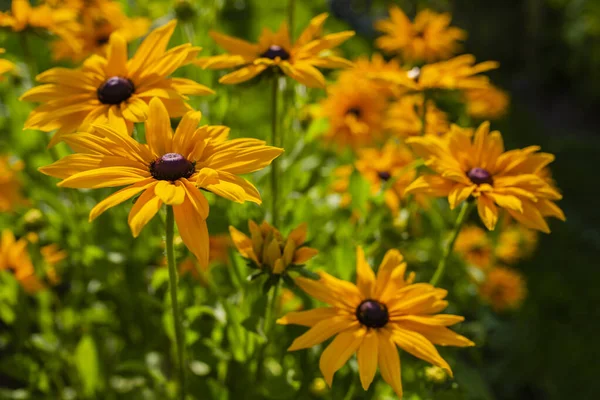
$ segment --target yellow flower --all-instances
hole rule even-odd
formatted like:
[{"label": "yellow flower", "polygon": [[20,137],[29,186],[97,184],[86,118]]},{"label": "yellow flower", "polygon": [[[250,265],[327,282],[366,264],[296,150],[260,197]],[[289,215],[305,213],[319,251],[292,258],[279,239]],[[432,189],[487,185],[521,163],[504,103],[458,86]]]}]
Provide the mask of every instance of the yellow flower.
[{"label": "yellow flower", "polygon": [[373,145],[382,139],[385,110],[387,105],[385,97],[381,95],[377,85],[366,79],[355,79],[351,76],[345,75],[334,85],[329,86],[327,90],[328,96],[321,103],[320,115],[328,120],[330,126],[324,136],[326,141],[335,143],[340,148],[349,147],[357,149],[367,145]]},{"label": "yellow flower", "polygon": [[477,74],[498,68],[499,64],[494,61],[486,61],[475,65],[475,57],[469,54],[465,54],[446,61],[425,65],[421,68],[415,67],[407,71],[395,72],[390,72],[386,71],[379,74],[379,79],[389,83],[398,85],[414,91],[423,91],[431,89],[462,90],[473,89],[484,89],[490,86],[489,77]]},{"label": "yellow flower", "polygon": [[537,232],[526,228],[518,224],[510,224],[509,226],[503,229],[499,236],[497,246],[495,252],[498,259],[503,262],[509,264],[513,264],[531,255],[537,246],[538,236]]},{"label": "yellow flower", "polygon": [[460,255],[469,263],[482,269],[489,268],[493,253],[492,243],[486,232],[482,229],[473,225],[462,227],[454,247],[454,251]]},{"label": "yellow flower", "polygon": [[26,291],[31,294],[35,293],[43,289],[44,285],[36,275],[35,270],[30,257],[27,251],[27,241],[23,238],[16,240],[13,233],[8,230],[3,230],[0,240],[0,271],[5,270],[12,272],[17,280]]},{"label": "yellow flower", "polygon": [[398,397],[402,398],[400,362],[396,346],[415,356],[440,367],[452,374],[450,366],[439,354],[433,344],[465,347],[475,345],[472,341],[451,331],[446,327],[463,321],[464,317],[453,315],[434,315],[447,307],[446,290],[436,288],[426,283],[413,284],[414,273],[405,281],[406,262],[397,250],[388,250],[379,268],[377,278],[367,262],[362,247],[357,247],[357,285],[340,280],[324,272],[319,272],[320,280],[316,281],[300,277],[296,279],[297,285],[310,295],[332,306],[290,313],[278,320],[278,324],[295,324],[310,327],[308,331],[294,340],[288,351],[309,348],[337,335],[324,351],[320,359],[320,368],[327,383],[331,386],[334,373],[341,368],[356,351],[362,387],[367,390],[373,379],[378,365],[383,379],[392,386]]},{"label": "yellow flower", "polygon": [[[391,104],[388,111],[388,115],[384,125],[387,130],[401,137],[416,136],[421,136],[423,126],[422,119],[424,95],[420,94],[404,95]],[[449,130],[449,124],[446,113],[437,108],[434,101],[430,100],[427,103],[425,119],[425,134],[441,136]]]},{"label": "yellow flower", "polygon": [[538,175],[539,171],[554,160],[554,155],[547,153],[538,153],[539,147],[535,146],[505,152],[501,134],[497,131],[489,132],[489,122],[484,122],[473,134],[473,129],[463,128],[453,125],[445,140],[432,136],[412,137],[407,140],[416,152],[426,160],[426,165],[433,170],[434,174],[421,176],[407,188],[406,193],[423,193],[437,197],[447,197],[452,209],[467,199],[472,198],[476,201],[480,218],[489,230],[493,230],[498,220],[498,207],[506,209],[511,216],[527,227],[548,233],[550,229],[543,217],[550,216],[565,220],[564,212],[553,202],[562,198],[559,191]]},{"label": "yellow flower", "polygon": [[44,29],[56,35],[67,42],[72,48],[77,49],[78,45],[75,36],[80,28],[76,20],[77,14],[75,10],[65,7],[55,9],[45,4],[40,5],[33,8],[28,0],[12,0],[10,12],[0,12],[0,27],[8,27],[15,32],[21,32],[27,29]]},{"label": "yellow flower", "polygon": [[518,308],[522,303],[526,296],[526,285],[523,276],[517,271],[513,269],[502,267],[497,267],[490,270],[486,277],[486,279],[479,289],[479,293],[483,300],[490,304],[494,310],[498,312],[510,309]]},{"label": "yellow flower", "polygon": [[53,43],[53,55],[56,60],[68,58],[74,61],[80,61],[92,54],[99,54],[105,57],[108,42],[111,34],[116,32],[124,38],[128,43],[146,34],[150,26],[150,20],[143,18],[129,18],[123,13],[120,3],[109,1],[94,1],[81,8],[80,17],[81,25],[81,29],[78,33],[76,39],[79,43],[78,49],[74,49],[64,40],[58,41]]},{"label": "yellow flower", "polygon": [[210,32],[211,37],[229,53],[200,59],[194,63],[204,68],[214,69],[241,68],[222,77],[219,82],[225,84],[235,84],[250,80],[271,67],[275,67],[293,79],[309,87],[325,88],[325,78],[317,68],[340,68],[349,67],[353,64],[345,59],[332,54],[330,51],[354,35],[354,31],[348,31],[322,36],[322,27],[329,14],[323,13],[312,19],[297,41],[292,44],[286,23],[282,23],[277,33],[264,28],[256,44],[215,32]]},{"label": "yellow flower", "polygon": [[63,135],[76,131],[80,126],[83,131],[92,124],[106,124],[126,128],[131,133],[133,129],[133,123],[145,121],[148,117],[148,104],[153,97],[159,97],[166,107],[171,117],[180,117],[192,108],[187,103],[187,95],[204,95],[214,93],[210,89],[189,79],[181,78],[166,78],[182,66],[189,64],[201,49],[188,43],[165,51],[176,25],[174,20],[151,32],[142,43],[133,57],[128,61],[126,40],[118,33],[111,34],[106,58],[96,55],[89,57],[80,69],[53,68],[37,76],[37,80],[45,84],[31,89],[22,96],[21,100],[44,103],[31,112],[25,124],[25,128],[46,131],[58,130],[51,140],[51,146],[62,140]]},{"label": "yellow flower", "polygon": [[284,149],[265,146],[265,142],[257,139],[244,139],[226,140],[230,129],[223,126],[204,126],[197,128],[201,115],[199,111],[186,113],[173,135],[167,108],[157,97],[150,101],[148,118],[145,123],[146,144],[140,144],[127,135],[126,131],[118,131],[117,126],[96,125],[94,133],[77,133],[64,135],[64,140],[77,154],[69,155],[51,165],[39,169],[45,174],[63,179],[57,186],[76,188],[97,188],[127,186],[97,204],[90,212],[90,220],[94,219],[104,211],[123,202],[140,193],[129,215],[128,223],[135,237],[164,204],[173,206],[175,220],[184,243],[198,259],[202,266],[208,265],[209,255],[209,240],[206,222],[209,211],[209,204],[199,189],[201,188],[235,202],[251,201],[260,204],[260,196],[254,185],[236,175],[254,172],[270,164]]},{"label": "yellow flower", "polygon": [[[5,59],[0,59],[0,81],[2,81],[3,77],[2,75],[13,70],[16,66],[11,62]],[[0,54],[4,54],[5,53],[5,49],[1,48],[0,49]]]},{"label": "yellow flower", "polygon": [[[406,187],[414,180],[416,173],[414,168],[409,166],[414,160],[412,152],[405,146],[395,141],[389,140],[380,150],[375,148],[359,150],[359,159],[355,162],[356,168],[369,183],[371,188],[371,195],[377,195],[385,186],[387,188],[384,193],[384,200],[386,204],[390,209],[395,217],[398,213],[401,201],[404,197]],[[393,183],[388,187],[387,183],[391,180]]]},{"label": "yellow flower", "polygon": [[229,227],[230,233],[235,246],[243,257],[252,260],[256,266],[262,269],[278,275],[283,273],[289,266],[304,264],[318,254],[317,250],[304,245],[306,241],[307,225],[303,223],[289,233],[285,239],[278,230],[265,221],[259,227],[254,221],[250,220],[248,222],[250,233],[250,238],[232,226]]},{"label": "yellow flower", "polygon": [[389,11],[390,19],[376,22],[375,28],[386,34],[376,39],[376,46],[388,53],[399,54],[407,61],[420,61],[431,62],[450,58],[459,51],[461,46],[458,42],[466,39],[466,32],[456,27],[450,27],[451,17],[449,13],[439,14],[426,8],[417,14],[413,24],[398,6],[392,6]]},{"label": "yellow flower", "polygon": [[487,88],[468,90],[464,92],[467,108],[467,112],[471,117],[481,119],[496,119],[500,118],[506,114],[509,105],[510,99],[507,93],[500,89],[490,84]]},{"label": "yellow flower", "polygon": [[370,79],[378,86],[378,90],[388,96],[399,96],[404,93],[408,89],[395,85],[390,85],[386,82],[378,79],[381,75],[393,74],[397,76],[406,76],[406,81],[405,86],[409,86],[414,85],[411,79],[406,75],[406,71],[402,69],[398,61],[394,59],[386,61],[382,55],[378,53],[374,53],[370,59],[367,57],[360,57],[354,60],[354,67],[343,71],[340,76],[340,80],[345,76],[351,76],[351,79]]},{"label": "yellow flower", "polygon": [[22,186],[19,178],[17,174],[23,167],[22,162],[11,162],[8,156],[0,156],[0,212],[5,212],[14,210],[18,206],[27,204],[27,200],[21,195]]}]

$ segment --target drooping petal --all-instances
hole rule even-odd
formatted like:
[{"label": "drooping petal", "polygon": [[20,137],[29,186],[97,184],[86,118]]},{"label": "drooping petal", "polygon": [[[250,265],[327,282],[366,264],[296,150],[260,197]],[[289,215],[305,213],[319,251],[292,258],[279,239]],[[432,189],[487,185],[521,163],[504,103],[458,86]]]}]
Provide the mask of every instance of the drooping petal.
[{"label": "drooping petal", "polygon": [[209,236],[206,221],[196,210],[187,197],[181,205],[173,206],[174,214],[178,229],[182,239],[187,248],[195,255],[199,263],[202,268],[208,268],[209,260]]},{"label": "drooping petal", "polygon": [[374,378],[377,369],[379,354],[379,345],[378,347],[379,340],[377,331],[373,329],[370,329],[365,336],[358,350],[357,358],[361,383],[364,390],[368,390],[368,389]]},{"label": "drooping petal", "polygon": [[105,211],[127,200],[141,192],[156,184],[156,181],[152,178],[146,178],[146,179],[137,183],[117,191],[100,202],[90,211],[89,220],[91,222]]},{"label": "drooping petal", "polygon": [[302,335],[295,339],[291,346],[287,350],[292,351],[309,348],[326,340],[332,336],[346,330],[355,330],[359,327],[359,323],[346,316],[336,316],[330,319],[318,322]]},{"label": "drooping petal", "polygon": [[494,229],[498,219],[498,211],[492,199],[484,194],[477,198],[477,203],[478,213],[482,221],[489,231]]},{"label": "drooping petal", "polygon": [[392,332],[391,338],[399,347],[418,358],[422,359],[447,371],[450,376],[452,376],[452,372],[447,362],[441,357],[433,344],[422,335],[416,332],[401,328],[398,324],[395,324],[390,328]]},{"label": "drooping petal", "polygon": [[164,204],[171,205],[177,205],[182,204],[186,196],[186,192],[181,181],[176,181],[172,183],[168,181],[159,181],[155,187],[155,195],[161,199]]},{"label": "drooping petal", "polygon": [[377,332],[378,344],[378,360],[380,372],[383,379],[392,387],[399,399],[402,399],[403,395],[401,380],[401,373],[400,360],[396,346],[388,329],[382,329]]},{"label": "drooping petal", "polygon": [[154,191],[154,187],[148,187],[136,201],[129,214],[128,223],[134,237],[137,237],[143,228],[156,214],[161,208],[163,203],[160,198],[155,195]]},{"label": "drooping petal", "polygon": [[326,382],[331,387],[334,373],[340,369],[357,350],[362,343],[366,330],[363,326],[361,328],[349,330],[339,333],[323,352],[320,358],[319,366]]}]

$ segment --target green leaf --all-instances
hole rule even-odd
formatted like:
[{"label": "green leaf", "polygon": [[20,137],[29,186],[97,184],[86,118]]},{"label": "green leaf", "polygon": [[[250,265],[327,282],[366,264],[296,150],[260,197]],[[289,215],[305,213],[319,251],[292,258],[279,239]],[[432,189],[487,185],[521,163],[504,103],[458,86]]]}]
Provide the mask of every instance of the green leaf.
[{"label": "green leaf", "polygon": [[84,335],[79,342],[75,351],[75,365],[81,379],[83,388],[83,392],[86,397],[92,397],[97,390],[101,388],[101,381],[99,375],[99,370],[96,346],[93,337],[90,335]]}]

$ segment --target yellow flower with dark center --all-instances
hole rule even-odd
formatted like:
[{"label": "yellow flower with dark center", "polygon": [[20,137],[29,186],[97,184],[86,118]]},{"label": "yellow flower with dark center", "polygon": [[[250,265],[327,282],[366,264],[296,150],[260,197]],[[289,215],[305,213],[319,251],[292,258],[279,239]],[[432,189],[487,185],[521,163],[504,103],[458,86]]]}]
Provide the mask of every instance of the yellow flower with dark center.
[{"label": "yellow flower with dark center", "polygon": [[[2,81],[3,77],[2,75],[13,70],[16,66],[11,62],[5,59],[0,59],[0,81]],[[5,49],[1,48],[0,49],[0,54],[4,54],[5,53]]]},{"label": "yellow flower with dark center", "polygon": [[[385,129],[400,137],[417,136],[421,136],[423,132],[423,125],[422,120],[424,96],[421,94],[413,94],[403,96],[389,106],[388,115],[385,121]],[[441,136],[445,134],[449,129],[449,123],[446,113],[437,108],[434,101],[428,100],[427,102],[425,120],[425,134]]]},{"label": "yellow flower with dark center", "polygon": [[343,68],[353,66],[350,61],[332,54],[331,50],[347,40],[354,35],[354,31],[346,31],[322,36],[322,28],[328,14],[324,13],[312,19],[296,42],[292,43],[287,24],[283,22],[278,31],[273,32],[267,28],[263,30],[256,45],[243,40],[215,32],[210,32],[211,36],[228,54],[198,59],[195,64],[204,68],[214,69],[241,68],[222,77],[219,82],[225,84],[235,84],[250,80],[271,67],[275,67],[293,79],[309,87],[325,88],[325,78],[317,68]]},{"label": "yellow flower with dark center", "polygon": [[17,206],[27,204],[27,200],[21,195],[22,187],[21,182],[17,174],[23,167],[23,162],[11,162],[8,156],[0,156],[0,212],[4,212],[13,211]]},{"label": "yellow flower with dark center", "polygon": [[38,129],[47,132],[57,130],[51,141],[51,146],[62,140],[63,135],[80,129],[84,130],[92,124],[107,124],[114,127],[118,125],[132,132],[134,122],[142,122],[148,118],[148,104],[153,97],[159,97],[172,117],[179,117],[192,109],[187,103],[188,95],[208,95],[214,91],[187,78],[167,78],[179,68],[190,63],[201,49],[188,43],[165,51],[176,25],[175,20],[151,32],[142,43],[133,57],[128,60],[126,40],[118,33],[112,34],[109,41],[106,58],[96,55],[89,57],[80,69],[53,68],[37,76],[37,80],[45,84],[31,89],[22,96],[21,100],[44,103],[31,112],[25,124],[25,129]]},{"label": "yellow flower with dark center", "polygon": [[434,344],[465,347],[475,345],[472,341],[451,331],[446,327],[463,321],[464,317],[453,315],[435,315],[447,307],[448,302],[444,300],[448,292],[426,283],[413,284],[414,273],[405,279],[406,264],[398,251],[392,249],[386,253],[376,276],[366,260],[362,247],[357,247],[357,285],[336,278],[324,272],[319,272],[320,280],[316,281],[300,277],[296,279],[297,285],[313,297],[332,306],[290,313],[278,320],[278,324],[295,324],[310,327],[308,331],[294,340],[288,351],[309,348],[337,335],[324,351],[320,359],[320,368],[327,383],[331,386],[334,373],[342,367],[356,351],[362,387],[367,390],[374,378],[378,365],[383,379],[392,386],[398,397],[402,398],[400,362],[396,346],[415,356],[440,367],[452,374],[450,366],[439,354]]},{"label": "yellow flower with dark center", "polygon": [[489,85],[488,88],[467,90],[464,93],[467,108],[467,112],[471,117],[481,119],[497,119],[503,117],[506,113],[509,105],[510,99],[507,93],[493,85]]},{"label": "yellow flower with dark center", "polygon": [[551,216],[565,221],[564,212],[553,202],[562,198],[559,191],[537,174],[555,159],[552,154],[539,152],[539,145],[505,152],[501,134],[497,131],[489,132],[489,122],[484,122],[473,134],[473,129],[463,128],[453,125],[445,140],[432,136],[412,137],[407,140],[416,152],[426,160],[426,164],[435,174],[419,176],[406,190],[407,193],[423,193],[437,197],[447,197],[452,209],[471,197],[476,201],[480,218],[489,230],[493,230],[498,220],[498,207],[505,208],[513,218],[527,227],[548,233],[550,231],[544,217]]},{"label": "yellow flower with dark center", "polygon": [[493,254],[493,248],[491,240],[487,235],[486,231],[477,226],[471,225],[462,228],[457,239],[454,247],[454,251],[461,256],[470,264],[482,269],[486,269],[490,267]]},{"label": "yellow flower with dark center", "polygon": [[421,68],[415,67],[409,70],[404,70],[400,72],[392,72],[384,71],[379,76],[380,80],[414,91],[424,91],[432,89],[457,90],[486,89],[491,85],[488,77],[479,74],[499,67],[498,63],[494,61],[488,61],[477,64],[474,56],[469,54],[465,54],[446,61],[425,65]]},{"label": "yellow flower with dark center", "polygon": [[389,11],[390,19],[376,22],[375,28],[386,34],[376,39],[376,46],[388,53],[401,55],[405,61],[420,61],[431,62],[450,58],[460,50],[460,41],[466,40],[466,32],[459,28],[450,27],[451,17],[450,13],[439,13],[426,9],[418,12],[413,24],[400,8],[396,6],[392,6]]},{"label": "yellow flower with dark center", "polygon": [[326,141],[334,143],[340,148],[349,147],[356,149],[379,142],[383,137],[383,130],[385,111],[387,104],[386,99],[378,89],[378,85],[366,79],[356,79],[351,76],[345,75],[334,85],[329,86],[327,90],[328,96],[322,101],[319,115],[327,119],[330,125],[324,136]]},{"label": "yellow flower with dark center", "polygon": [[265,221],[259,226],[253,221],[249,219],[248,224],[250,232],[250,237],[241,232],[232,226],[229,227],[232,240],[239,252],[243,257],[253,261],[256,266],[277,275],[284,273],[287,268],[292,265],[302,265],[318,254],[317,250],[304,245],[306,241],[307,229],[307,225],[303,223],[290,232],[288,236],[284,238],[282,234],[274,227]]},{"label": "yellow flower with dark center", "polygon": [[[395,141],[391,140],[386,143],[381,150],[374,148],[359,150],[358,154],[359,158],[355,163],[357,169],[365,179],[369,182],[372,195],[376,195],[385,187],[384,200],[394,216],[397,215],[401,205],[401,201],[404,197],[406,187],[413,181],[416,175],[415,168],[409,166],[415,160],[412,152],[405,146]],[[392,184],[388,186],[388,181],[392,181]]]},{"label": "yellow flower with dark center", "polygon": [[12,272],[25,291],[31,294],[35,293],[43,289],[44,285],[37,276],[27,249],[28,243],[23,237],[17,240],[12,232],[8,230],[3,230],[0,240],[0,271],[5,270]]},{"label": "yellow flower with dark center", "polygon": [[57,8],[53,8],[45,4],[40,5],[33,8],[28,0],[12,0],[10,12],[0,12],[0,27],[7,27],[16,32],[21,32],[27,29],[43,29],[58,36],[74,49],[78,49],[78,44],[75,37],[80,28],[76,20],[77,16],[75,10],[65,7]]},{"label": "yellow flower with dark center", "polygon": [[129,137],[124,129],[119,131],[117,126],[95,125],[93,133],[77,133],[64,135],[64,140],[76,153],[40,169],[45,174],[63,179],[57,186],[76,188],[97,188],[127,186],[98,203],[90,212],[90,220],[94,219],[106,210],[140,194],[130,212],[128,222],[134,236],[137,237],[142,229],[164,204],[173,206],[174,216],[183,242],[198,259],[202,266],[208,265],[209,255],[209,240],[206,222],[209,211],[208,202],[199,189],[204,189],[217,195],[236,202],[251,201],[260,204],[262,200],[257,190],[251,183],[236,175],[249,173],[262,169],[283,152],[283,149],[267,146],[264,141],[253,139],[241,139],[227,140],[229,128],[222,126],[198,126],[201,116],[200,112],[186,113],[173,134],[167,109],[161,100],[155,98],[150,101],[148,118],[145,124],[146,139],[148,144],[141,144]]},{"label": "yellow flower with dark center", "polygon": [[105,56],[107,47],[111,34],[116,32],[124,38],[128,43],[146,34],[150,26],[150,20],[143,18],[128,18],[123,12],[120,3],[110,1],[106,2],[102,1],[96,1],[81,8],[80,15],[81,30],[77,33],[76,40],[80,43],[76,51],[64,40],[58,41],[53,43],[53,57],[58,60],[67,58],[76,61],[80,61],[92,54],[97,54]]},{"label": "yellow flower with dark center", "polygon": [[484,282],[479,288],[479,292],[482,299],[491,305],[494,310],[498,312],[518,308],[524,300],[527,292],[525,280],[520,272],[510,268],[500,267],[496,267],[489,271]]}]

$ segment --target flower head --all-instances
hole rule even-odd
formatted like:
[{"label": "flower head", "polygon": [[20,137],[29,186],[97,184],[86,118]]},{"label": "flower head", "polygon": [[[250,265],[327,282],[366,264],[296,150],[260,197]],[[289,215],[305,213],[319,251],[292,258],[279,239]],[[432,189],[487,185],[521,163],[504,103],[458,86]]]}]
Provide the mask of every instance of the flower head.
[{"label": "flower head", "polygon": [[464,92],[467,108],[467,112],[472,118],[487,119],[497,119],[503,117],[506,113],[510,102],[510,98],[506,92],[490,84],[487,88],[467,90]]},{"label": "flower head", "polygon": [[318,254],[318,250],[305,246],[307,230],[307,225],[304,223],[292,230],[286,238],[274,227],[265,221],[260,226],[250,219],[248,222],[250,233],[250,238],[232,226],[229,227],[230,233],[235,246],[243,257],[252,261],[256,267],[276,275],[282,275],[290,265],[300,265],[305,263]]},{"label": "flower head", "polygon": [[451,208],[472,197],[476,202],[480,218],[489,230],[493,230],[498,220],[498,207],[506,209],[513,218],[527,227],[548,233],[550,231],[544,217],[551,216],[564,220],[565,216],[561,210],[554,202],[563,198],[556,188],[539,176],[540,171],[555,159],[550,153],[538,153],[539,147],[535,146],[505,152],[502,136],[498,131],[489,132],[489,122],[484,122],[474,133],[472,129],[463,128],[453,125],[445,140],[432,136],[412,137],[407,140],[416,152],[426,160],[426,165],[433,170],[434,175],[422,175],[406,189],[406,193],[423,193],[438,197],[447,197]]},{"label": "flower head", "polygon": [[449,26],[451,21],[451,16],[448,12],[440,14],[427,9],[423,10],[417,14],[413,24],[400,8],[396,6],[392,6],[389,11],[390,19],[376,22],[374,27],[385,34],[376,40],[376,46],[388,53],[400,54],[405,61],[421,61],[430,62],[447,59],[457,53],[460,48],[459,42],[466,38],[466,32],[459,28]]},{"label": "flower head", "polygon": [[12,272],[17,280],[26,291],[31,294],[35,293],[43,289],[44,285],[37,276],[27,249],[28,243],[24,238],[16,239],[13,233],[8,230],[3,230],[0,239],[0,271],[5,270]]},{"label": "flower head", "polygon": [[[3,78],[2,75],[13,70],[16,66],[11,62],[5,59],[0,59],[0,82]],[[5,49],[1,48],[0,49],[0,54],[4,54],[5,53]]]},{"label": "flower head", "polygon": [[357,352],[360,377],[363,388],[368,389],[375,375],[378,364],[383,379],[392,386],[398,397],[402,397],[400,362],[396,346],[415,356],[440,367],[452,374],[450,366],[439,354],[434,345],[471,346],[475,343],[451,331],[446,327],[463,321],[464,317],[452,315],[434,315],[447,307],[448,302],[444,300],[448,292],[425,283],[412,284],[414,274],[405,280],[406,264],[398,251],[392,249],[386,253],[376,276],[366,260],[362,248],[357,247],[357,285],[336,278],[324,272],[319,272],[320,280],[316,281],[300,277],[296,279],[297,285],[310,295],[332,306],[290,313],[278,320],[279,324],[295,324],[310,327],[308,331],[293,341],[289,351],[309,348],[337,335],[324,351],[320,359],[320,368],[327,383],[331,386],[334,373],[341,368],[352,355]]},{"label": "flower head", "polygon": [[253,139],[241,139],[227,140],[229,129],[223,126],[198,126],[201,116],[200,112],[186,113],[173,134],[167,108],[159,98],[150,101],[148,118],[145,123],[145,128],[147,144],[140,144],[127,135],[125,130],[118,131],[118,126],[95,125],[93,132],[84,132],[64,135],[64,140],[76,153],[40,169],[45,174],[63,179],[58,185],[62,187],[81,188],[96,188],[126,186],[96,205],[90,212],[91,221],[109,208],[119,204],[141,193],[131,210],[128,221],[133,234],[136,238],[144,226],[159,210],[163,204],[173,206],[174,215],[183,242],[198,259],[202,266],[208,265],[209,255],[209,241],[206,221],[209,211],[209,205],[200,188],[236,202],[252,201],[261,204],[260,195],[253,185],[237,175],[254,172],[270,164],[284,149],[266,146],[264,141]]},{"label": "flower head", "polygon": [[[420,136],[423,132],[423,124],[422,119],[424,96],[421,94],[410,94],[401,97],[390,105],[385,123],[385,128],[392,133],[400,137],[415,136]],[[448,116],[444,112],[437,108],[433,100],[427,101],[425,119],[425,134],[441,136],[449,130]]]},{"label": "flower head", "polygon": [[17,174],[21,170],[23,166],[22,162],[11,162],[8,156],[0,156],[0,212],[5,212],[14,210],[17,206],[27,204],[27,200],[21,195],[22,187],[21,182]]},{"label": "flower head", "polygon": [[350,75],[343,75],[335,85],[329,86],[327,90],[328,96],[322,101],[319,114],[328,120],[330,126],[324,136],[326,141],[335,143],[339,147],[349,147],[357,149],[366,145],[372,145],[381,140],[383,136],[383,128],[385,111],[387,104],[385,98],[378,89],[378,85],[367,79],[357,79]]},{"label": "flower head", "polygon": [[171,117],[181,116],[192,109],[187,103],[187,95],[204,95],[214,93],[210,89],[189,79],[167,77],[179,68],[190,63],[201,49],[188,43],[165,51],[176,25],[174,20],[150,33],[142,43],[133,57],[128,60],[126,39],[117,32],[111,35],[107,49],[107,57],[93,55],[86,60],[80,69],[53,68],[37,76],[37,80],[44,84],[31,89],[22,96],[22,100],[44,103],[32,111],[25,124],[25,129],[38,129],[44,131],[57,130],[49,145],[53,145],[62,140],[63,135],[80,129],[84,130],[92,124],[108,124],[112,126],[119,125],[132,132],[134,122],[142,122],[148,118],[150,100],[154,97],[160,98]]},{"label": "flower head", "polygon": [[195,63],[201,67],[210,69],[241,68],[222,77],[218,82],[226,84],[235,84],[250,80],[271,67],[275,67],[290,77],[307,86],[325,88],[325,80],[322,74],[317,68],[340,68],[349,67],[353,64],[345,59],[332,54],[330,51],[354,35],[353,31],[346,31],[322,36],[322,28],[328,14],[324,13],[312,19],[307,27],[296,41],[292,43],[286,22],[282,23],[278,31],[274,33],[266,27],[262,32],[256,45],[246,41],[215,32],[210,32],[211,37],[222,47],[229,52],[226,54],[198,59]]},{"label": "flower head", "polygon": [[470,264],[482,269],[488,269],[493,256],[493,248],[492,243],[486,231],[474,225],[469,225],[462,228],[457,239],[454,247],[454,251],[459,254]]},{"label": "flower head", "polygon": [[518,308],[522,303],[526,296],[526,285],[522,274],[515,270],[510,268],[500,267],[496,267],[489,271],[484,282],[479,288],[479,292],[482,299],[490,304],[495,311],[500,312],[505,310]]},{"label": "flower head", "polygon": [[359,159],[355,162],[356,168],[369,183],[371,188],[371,193],[374,195],[378,194],[381,190],[385,190],[384,195],[385,202],[395,216],[400,208],[401,201],[404,197],[405,189],[414,179],[416,175],[415,169],[411,167],[414,157],[412,153],[406,146],[393,141],[389,141],[380,149],[372,148],[359,150]]}]

